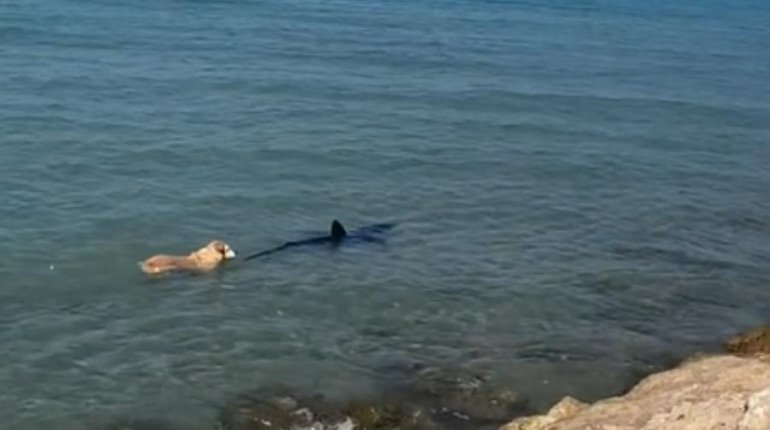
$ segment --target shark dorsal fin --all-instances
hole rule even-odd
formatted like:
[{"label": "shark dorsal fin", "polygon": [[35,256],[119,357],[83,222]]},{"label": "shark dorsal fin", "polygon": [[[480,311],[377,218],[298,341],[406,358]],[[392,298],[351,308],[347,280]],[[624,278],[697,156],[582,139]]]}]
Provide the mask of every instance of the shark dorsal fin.
[{"label": "shark dorsal fin", "polygon": [[345,229],[339,221],[333,220],[330,231],[331,237],[334,240],[339,240],[345,237],[347,233]]}]

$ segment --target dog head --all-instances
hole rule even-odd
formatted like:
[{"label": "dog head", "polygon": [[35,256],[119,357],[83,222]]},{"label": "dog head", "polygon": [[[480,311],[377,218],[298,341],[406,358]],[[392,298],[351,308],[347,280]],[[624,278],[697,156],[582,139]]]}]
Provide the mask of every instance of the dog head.
[{"label": "dog head", "polygon": [[235,251],[226,243],[218,240],[214,240],[209,243],[206,247],[206,249],[210,250],[220,257],[219,259],[222,260],[232,259],[236,257]]}]

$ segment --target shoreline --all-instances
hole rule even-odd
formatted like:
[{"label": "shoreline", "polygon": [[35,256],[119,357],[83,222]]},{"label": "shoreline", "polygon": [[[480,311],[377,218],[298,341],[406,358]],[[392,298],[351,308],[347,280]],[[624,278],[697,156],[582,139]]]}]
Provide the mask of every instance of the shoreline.
[{"label": "shoreline", "polygon": [[[481,376],[455,369],[428,367],[414,369],[412,384],[372,398],[328,398],[322,395],[305,395],[281,387],[258,387],[256,391],[242,393],[220,404],[213,428],[223,430],[436,430],[444,429],[472,430],[707,430],[711,429],[770,430],[770,325],[736,335],[722,345],[722,350],[697,354],[676,363],[663,364],[645,374],[639,374],[629,386],[616,395],[603,398],[589,404],[567,395],[545,412],[530,407],[524,386],[517,392]],[[138,419],[97,428],[132,430],[185,428],[169,423],[146,426],[149,421]]]},{"label": "shoreline", "polygon": [[517,418],[500,428],[500,430],[680,430],[708,430],[712,429],[739,430],[770,430],[770,324],[741,333],[731,338],[725,343],[721,352],[697,354],[674,367],[645,377],[622,395],[606,398],[591,404],[584,403],[567,395],[543,414]]},{"label": "shoreline", "polygon": [[488,429],[511,430],[704,430],[715,429],[770,430],[770,326],[764,326],[735,335],[723,344],[721,350],[696,354],[677,363],[668,363],[641,375],[617,395],[600,399],[589,405],[568,395],[542,414],[531,408],[524,390],[515,391],[473,374],[463,374],[455,369],[424,368],[416,370],[414,385],[376,399],[356,399],[340,402],[319,396],[296,397],[287,392],[255,395],[244,394],[219,411],[218,421],[220,430],[389,430]]}]

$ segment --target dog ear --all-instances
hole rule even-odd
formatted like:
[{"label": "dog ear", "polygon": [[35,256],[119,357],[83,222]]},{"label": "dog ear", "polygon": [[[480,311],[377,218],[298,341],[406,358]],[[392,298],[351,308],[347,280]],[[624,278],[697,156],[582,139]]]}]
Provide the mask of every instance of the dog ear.
[{"label": "dog ear", "polygon": [[213,243],[215,251],[220,252],[218,253],[224,254],[226,251],[226,246],[223,242],[219,241],[213,241]]}]

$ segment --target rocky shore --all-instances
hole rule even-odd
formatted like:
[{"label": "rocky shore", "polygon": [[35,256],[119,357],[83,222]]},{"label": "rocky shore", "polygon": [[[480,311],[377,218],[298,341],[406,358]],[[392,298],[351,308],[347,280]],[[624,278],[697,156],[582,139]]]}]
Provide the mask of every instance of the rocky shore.
[{"label": "rocky shore", "polygon": [[337,400],[318,395],[312,396],[297,396],[285,389],[264,389],[252,394],[244,394],[230,402],[220,410],[218,420],[221,430],[331,430],[396,429],[427,430],[451,428],[477,428],[480,424],[492,429],[512,416],[519,416],[529,411],[527,401],[509,389],[497,386],[481,376],[456,369],[428,368],[416,369],[409,383],[375,399]]},{"label": "rocky shore", "polygon": [[545,414],[519,418],[504,426],[500,430],[756,430],[770,430],[770,325],[737,336],[727,342],[724,354],[695,357],[670,370],[651,375],[644,379],[624,395],[603,400],[590,405],[569,397],[562,399]]},{"label": "rocky shore", "polygon": [[[219,412],[215,429],[222,430],[435,430],[443,429],[560,430],[770,430],[770,325],[738,335],[726,342],[721,353],[693,357],[671,369],[649,375],[622,395],[588,404],[567,396],[542,415],[533,415],[526,398],[481,376],[455,369],[427,368],[412,369],[410,382],[389,395],[372,400],[362,399],[351,400],[328,399],[321,395],[298,395],[289,390],[262,388],[253,393],[245,393],[224,403]],[[145,420],[109,425],[108,430],[175,430],[182,427],[167,426],[159,422]]]}]

